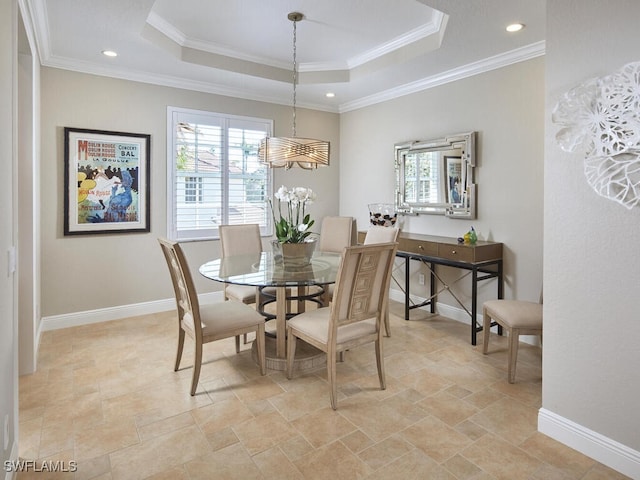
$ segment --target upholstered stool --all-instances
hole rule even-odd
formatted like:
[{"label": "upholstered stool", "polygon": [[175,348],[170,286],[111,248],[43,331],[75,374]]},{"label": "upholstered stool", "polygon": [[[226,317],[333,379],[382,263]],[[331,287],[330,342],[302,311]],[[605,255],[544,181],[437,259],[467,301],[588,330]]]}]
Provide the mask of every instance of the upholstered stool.
[{"label": "upholstered stool", "polygon": [[543,305],[539,303],[517,300],[491,300],[484,303],[483,308],[483,353],[487,355],[490,333],[490,329],[492,321],[502,326],[507,332],[509,337],[508,358],[508,383],[515,383],[516,364],[520,335],[542,335],[542,320]]}]

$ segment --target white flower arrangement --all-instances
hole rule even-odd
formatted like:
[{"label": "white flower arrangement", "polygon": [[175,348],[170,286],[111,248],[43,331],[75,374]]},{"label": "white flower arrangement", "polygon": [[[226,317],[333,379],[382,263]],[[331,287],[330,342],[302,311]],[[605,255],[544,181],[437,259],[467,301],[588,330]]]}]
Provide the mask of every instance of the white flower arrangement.
[{"label": "white flower arrangement", "polygon": [[[302,243],[307,241],[312,232],[310,230],[314,223],[310,216],[306,211],[306,207],[314,202],[316,198],[316,194],[310,188],[302,187],[295,187],[290,189],[285,186],[281,186],[274,195],[278,202],[278,206],[279,220],[276,219],[275,210],[271,201],[269,202],[273,216],[276,238],[281,243]],[[285,204],[284,213],[283,212],[283,203]]]}]

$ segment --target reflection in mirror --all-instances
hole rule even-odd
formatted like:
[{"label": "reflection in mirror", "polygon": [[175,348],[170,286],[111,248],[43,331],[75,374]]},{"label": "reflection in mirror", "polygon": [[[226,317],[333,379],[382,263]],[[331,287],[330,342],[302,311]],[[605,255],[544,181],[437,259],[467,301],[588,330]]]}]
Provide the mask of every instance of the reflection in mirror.
[{"label": "reflection in mirror", "polygon": [[408,142],[395,145],[396,189],[396,211],[401,214],[436,214],[445,215],[451,218],[460,218],[471,219],[475,218],[476,204],[476,194],[474,180],[475,154],[475,132],[452,135],[437,140]]}]

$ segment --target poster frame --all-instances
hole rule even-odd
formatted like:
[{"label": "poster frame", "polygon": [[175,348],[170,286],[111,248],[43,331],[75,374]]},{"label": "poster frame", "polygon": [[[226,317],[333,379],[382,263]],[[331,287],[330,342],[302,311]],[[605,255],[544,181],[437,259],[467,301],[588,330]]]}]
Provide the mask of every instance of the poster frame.
[{"label": "poster frame", "polygon": [[149,181],[151,134],[145,134],[78,128],[64,127],[64,235],[84,235],[150,232],[150,185]]}]

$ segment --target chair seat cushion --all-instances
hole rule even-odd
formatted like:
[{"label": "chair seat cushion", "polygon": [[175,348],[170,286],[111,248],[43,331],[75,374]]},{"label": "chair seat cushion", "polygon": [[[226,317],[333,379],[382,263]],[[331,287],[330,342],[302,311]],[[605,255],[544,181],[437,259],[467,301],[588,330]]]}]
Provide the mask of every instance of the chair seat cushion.
[{"label": "chair seat cushion", "polygon": [[[287,322],[290,326],[318,341],[324,343],[328,343],[328,327],[330,316],[330,307],[324,307],[297,315]],[[344,343],[356,338],[377,332],[375,318],[371,318],[337,328],[337,344]]]},{"label": "chair seat cushion", "polygon": [[[232,301],[223,301],[199,306],[203,332],[204,336],[221,334],[221,333],[254,326],[258,325],[264,322],[264,317],[257,312],[254,308],[243,303]],[[182,322],[183,328],[191,333],[193,332],[193,319],[190,314],[186,314]]]},{"label": "chair seat cushion", "polygon": [[251,303],[255,302],[256,291],[256,287],[244,285],[228,284],[226,287],[225,293],[227,297],[245,303]]},{"label": "chair seat cushion", "polygon": [[491,300],[484,303],[483,309],[487,312],[490,317],[505,326],[513,328],[537,328],[542,329],[543,309],[543,305],[539,303],[520,300]]}]

